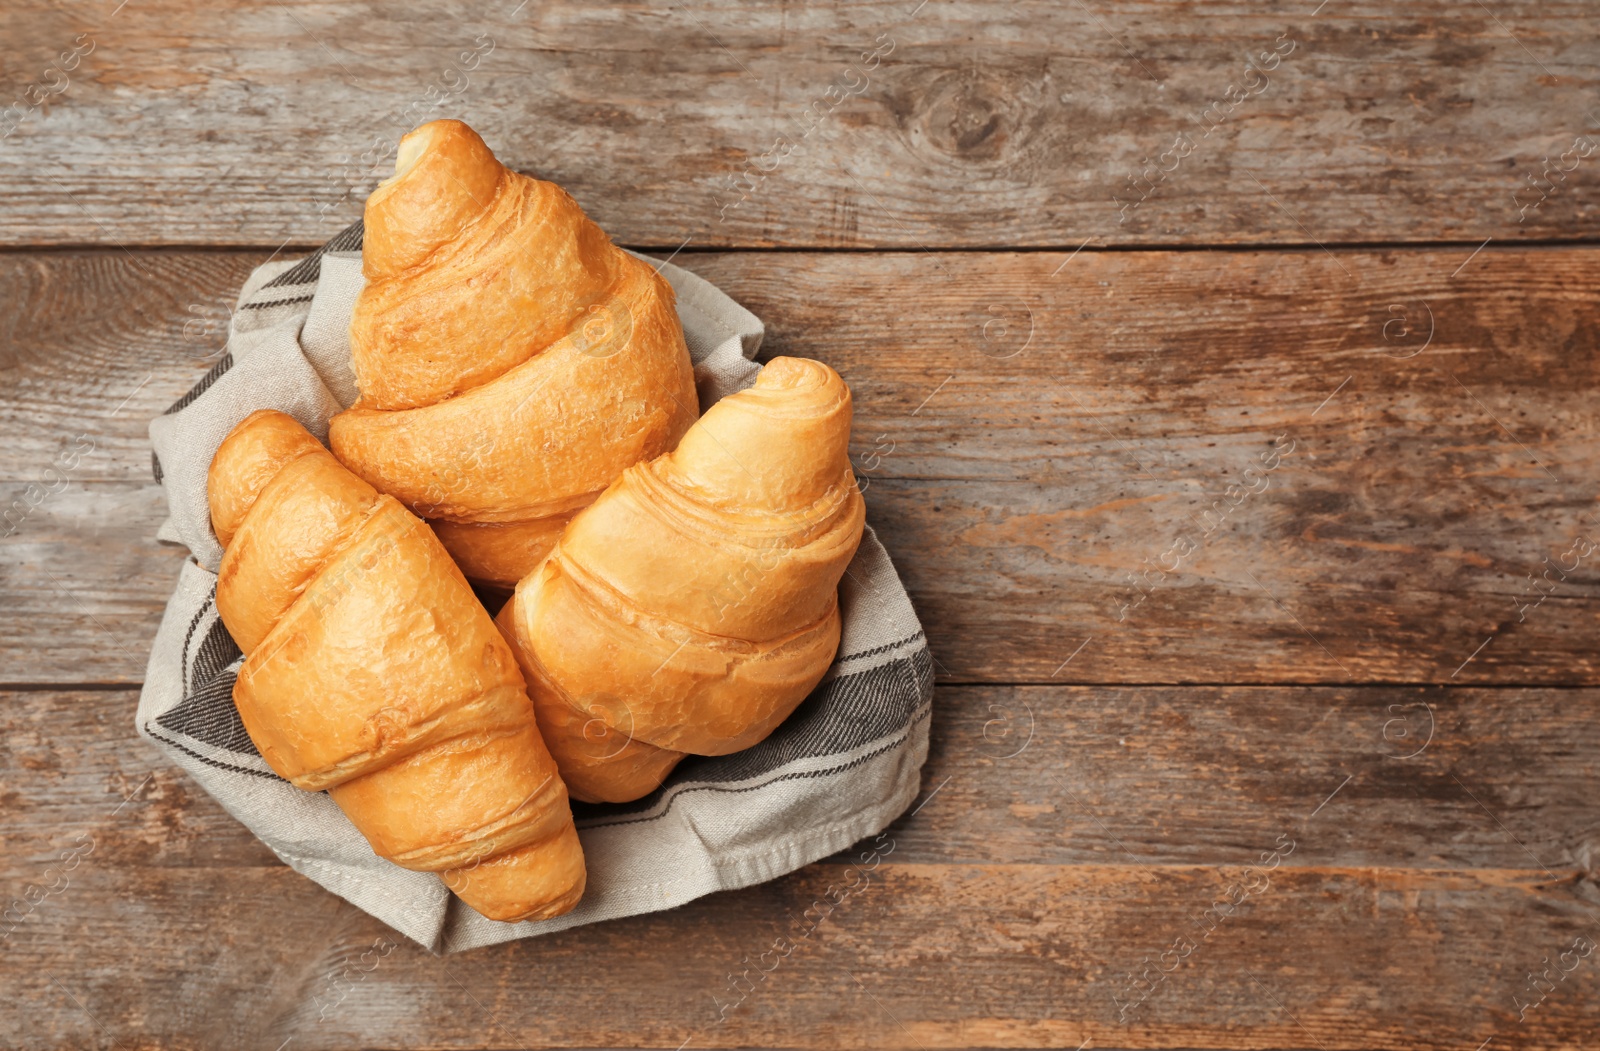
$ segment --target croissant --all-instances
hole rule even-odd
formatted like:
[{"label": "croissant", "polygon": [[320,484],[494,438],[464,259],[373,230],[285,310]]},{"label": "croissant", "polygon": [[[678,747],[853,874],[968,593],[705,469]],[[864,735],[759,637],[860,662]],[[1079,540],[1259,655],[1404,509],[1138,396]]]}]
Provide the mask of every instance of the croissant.
[{"label": "croissant", "polygon": [[699,412],[693,374],[671,286],[649,265],[617,248],[559,186],[507,170],[472,129],[456,120],[428,122],[402,138],[394,176],[382,182],[366,201],[363,270],[367,283],[357,299],[350,327],[351,357],[361,397],[330,424],[331,450],[356,474],[426,518],[468,577],[509,589],[544,558],[568,520],[629,466],[673,448]]},{"label": "croissant", "polygon": [[225,548],[215,593],[219,615],[246,657],[234,687],[234,700],[249,736],[270,768],[303,790],[328,792],[379,855],[409,869],[439,872],[449,887],[481,914],[497,920],[543,919],[570,910],[584,891],[585,867],[564,784],[542,740],[516,661],[457,567],[425,523],[348,471],[291,417],[264,409],[251,414],[226,437],[208,469],[208,496],[214,530]]},{"label": "croissant", "polygon": [[497,619],[523,666],[541,730],[574,799],[619,802],[647,795],[686,754],[721,755],[750,747],[775,729],[821,680],[837,651],[841,629],[837,586],[862,537],[865,507],[847,459],[852,404],[849,389],[833,370],[813,360],[779,357],[762,369],[754,386],[717,402],[687,433],[674,451],[629,469],[569,525],[545,561],[522,581]]}]

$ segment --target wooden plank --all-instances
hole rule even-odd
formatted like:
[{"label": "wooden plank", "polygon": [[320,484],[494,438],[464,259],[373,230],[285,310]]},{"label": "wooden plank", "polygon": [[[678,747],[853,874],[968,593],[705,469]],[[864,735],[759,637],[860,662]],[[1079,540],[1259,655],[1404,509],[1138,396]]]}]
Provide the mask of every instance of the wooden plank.
[{"label": "wooden plank", "polygon": [[[875,523],[907,581],[945,681],[1596,683],[1600,592],[1580,537],[1599,539],[1593,503],[1600,488],[1600,367],[1595,320],[1600,254],[1590,249],[1502,249],[1492,245],[1468,261],[1466,251],[1081,253],[683,254],[678,257],[746,303],[769,323],[768,352],[814,356],[840,367],[857,395],[855,458]],[[22,291],[7,301],[18,363],[0,409],[0,506],[24,500],[83,435],[95,446],[0,546],[0,572],[15,612],[0,637],[4,682],[136,681],[182,553],[153,544],[165,506],[149,479],[146,422],[200,376],[221,343],[194,320],[219,317],[247,267],[267,254],[111,252],[0,255],[0,284]]]},{"label": "wooden plank", "polygon": [[[1119,1048],[1471,1049],[1483,1042],[1534,1049],[1587,1046],[1599,954],[1585,960],[1520,1022],[1513,997],[1576,937],[1600,935],[1594,835],[1586,806],[1597,784],[1593,690],[1253,688],[952,687],[939,689],[923,807],[890,828],[895,850],[865,878],[837,857],[757,888],[714,896],[676,910],[438,960],[406,944],[360,962],[388,930],[289,871],[150,749],[127,744],[132,691],[6,693],[0,767],[8,811],[0,873],[12,896],[40,880],[60,851],[93,843],[60,891],[41,900],[8,936],[0,967],[15,1009],[0,1016],[0,1043],[17,1048],[98,1045],[177,1048],[289,1046],[431,1048],[572,1046],[820,1048],[1049,1046]],[[1195,946],[1137,1009],[1121,1017],[1132,971],[1191,931]],[[1401,753],[1389,705],[1433,704],[1438,730],[1416,756]],[[728,984],[783,935],[795,945],[736,1007]],[[1225,886],[1247,880],[1261,889],[1224,915],[1204,916]],[[1263,850],[1294,842],[1262,886],[1250,873]],[[806,935],[830,886],[861,885]]]},{"label": "wooden plank", "polygon": [[[769,323],[769,352],[818,356],[838,364],[857,393],[856,467],[868,481],[869,519],[883,528],[949,679],[987,681],[1594,682],[1598,625],[1592,544],[1600,492],[1600,413],[1587,393],[1599,385],[1594,252],[1487,249],[1468,262],[1469,252],[1124,253],[892,256],[872,264],[820,255],[799,266],[777,256],[695,258],[697,270],[730,290]],[[1544,580],[1547,558],[1568,570]]]},{"label": "wooden plank", "polygon": [[223,353],[231,307],[245,276],[270,253],[127,253],[115,249],[65,255],[14,253],[0,257],[0,441],[11,446],[0,471],[0,584],[9,612],[0,625],[0,682],[140,682],[155,631],[186,551],[155,542],[155,532],[166,515],[165,494],[152,480],[148,422],[184,393]]},{"label": "wooden plank", "polygon": [[1091,238],[1113,243],[1286,243],[1569,238],[1589,229],[1600,204],[1593,139],[1600,129],[1589,87],[1600,72],[1587,3],[1505,0],[1491,7],[1427,0],[1400,9],[1372,1],[1292,8],[1128,0],[1098,4],[863,3],[772,7],[749,0],[633,7],[436,0],[360,9],[321,0],[257,0],[198,9],[179,0],[67,6],[28,0],[0,12],[8,59],[1,81],[23,119],[0,149],[8,191],[0,205],[0,239],[25,244],[315,244],[358,215],[363,196],[390,168],[398,136],[435,115],[467,118],[515,165],[563,183],[619,241],[646,246],[1074,246]]},{"label": "wooden plank", "polygon": [[[1600,733],[1591,714],[1595,691],[1544,688],[940,686],[924,783],[938,798],[896,832],[895,863],[1228,866],[1251,861],[1258,841],[1284,831],[1304,841],[1293,863],[1335,869],[1375,868],[1507,870],[1548,866],[1559,882],[1581,872],[1600,872],[1600,838],[1591,826]],[[132,796],[140,801],[138,835],[113,860],[129,867],[260,867],[274,858],[152,748],[131,740],[136,695],[127,689],[5,692],[6,842],[18,858],[47,855],[64,830],[95,824]]]},{"label": "wooden plank", "polygon": [[[166,516],[165,495],[158,485],[149,482],[73,484],[34,507],[16,533],[0,541],[0,587],[8,607],[0,629],[0,672],[7,684],[50,683],[141,682],[161,615],[187,553],[184,548],[157,543],[154,533]],[[27,487],[6,487],[24,493]]]}]

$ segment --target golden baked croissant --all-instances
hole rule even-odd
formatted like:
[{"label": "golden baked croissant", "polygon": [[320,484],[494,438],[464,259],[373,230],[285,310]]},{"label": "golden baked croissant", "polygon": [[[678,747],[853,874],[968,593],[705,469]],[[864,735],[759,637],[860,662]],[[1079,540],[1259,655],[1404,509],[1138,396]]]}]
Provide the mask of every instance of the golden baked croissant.
[{"label": "golden baked croissant", "polygon": [[380,855],[408,869],[440,872],[447,885],[481,914],[499,920],[547,918],[570,910],[583,893],[585,867],[564,784],[542,740],[515,659],[454,563],[425,523],[348,471],[301,426],[283,413],[263,409],[250,415],[225,438],[208,471],[208,495],[214,530],[225,547],[215,594],[220,617],[246,656],[233,692],[245,728],[270,768],[303,790],[326,790]]},{"label": "golden baked croissant", "polygon": [[561,187],[507,170],[468,126],[443,119],[421,126],[403,138],[394,174],[366,200],[363,267],[367,282],[356,303],[350,329],[352,361],[361,398],[331,422],[330,448],[355,473],[433,522],[436,532],[469,577],[510,588],[544,557],[568,520],[629,466],[672,448],[699,413],[692,371],[671,287],[651,266],[616,248]]},{"label": "golden baked croissant", "polygon": [[744,749],[766,737],[816,686],[835,656],[841,629],[837,584],[859,545],[865,510],[847,458],[852,407],[849,389],[832,369],[812,360],[779,357],[762,369],[754,386],[720,400],[690,429],[674,451],[630,469],[569,524],[545,563],[523,580],[496,622],[515,642],[542,731],[574,799],[623,802],[653,790],[685,753],[720,755]]}]

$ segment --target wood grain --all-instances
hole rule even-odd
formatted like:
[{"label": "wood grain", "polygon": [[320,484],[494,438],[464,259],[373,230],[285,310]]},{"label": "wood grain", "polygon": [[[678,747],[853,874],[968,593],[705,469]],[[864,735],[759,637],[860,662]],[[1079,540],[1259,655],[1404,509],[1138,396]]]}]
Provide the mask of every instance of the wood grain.
[{"label": "wood grain", "polygon": [[[132,691],[8,693],[0,778],[8,811],[0,883],[15,897],[73,843],[93,843],[65,887],[33,907],[6,941],[0,970],[19,1009],[0,1015],[0,1040],[8,1047],[242,1048],[317,1047],[757,1046],[819,1048],[1024,1046],[1190,1048],[1475,1048],[1482,1040],[1530,1049],[1584,1046],[1600,956],[1591,957],[1520,1023],[1511,997],[1575,936],[1600,934],[1600,847],[1585,803],[1600,787],[1592,690],[1454,690],[942,687],[921,810],[890,828],[895,850],[863,886],[832,912],[721,1022],[717,1002],[732,1003],[727,981],[774,942],[811,925],[802,915],[834,885],[859,881],[839,857],[754,889],[710,897],[676,910],[441,959],[401,945],[362,978],[355,961],[389,931],[279,864],[247,832],[131,735]],[[1127,999],[1125,975],[1193,931],[1198,946],[1126,1022],[1111,994]],[[1241,880],[1281,835],[1295,844],[1263,891],[1221,919],[1202,915],[1224,885]],[[1390,705],[1433,704],[1438,727],[1415,757],[1401,755]]]},{"label": "wood grain", "polygon": [[[27,0],[0,11],[6,53],[0,100],[16,99],[28,116],[0,146],[0,239],[12,244],[314,244],[357,216],[366,192],[390,169],[397,137],[424,118],[454,116],[470,120],[511,163],[564,184],[620,242],[648,246],[967,247],[1133,244],[1289,243],[1566,238],[1584,235],[1600,206],[1599,156],[1570,153],[1578,136],[1600,133],[1591,87],[1600,70],[1587,3],[1524,0],[1465,6],[1449,2],[1262,5],[1136,0],[1091,4],[869,3],[781,6],[742,1],[635,6],[422,0],[399,7],[306,0],[250,0],[198,8],[179,0],[63,5]],[[76,42],[93,50],[75,61],[60,58]]]},{"label": "wood grain", "polygon": [[[1600,250],[1581,246],[1600,210],[1600,130],[1592,3],[1501,0],[1475,4],[1105,2],[602,5],[421,0],[399,6],[248,0],[201,8],[174,0],[0,5],[0,151],[0,367],[0,687],[0,754],[1,1046],[15,1048],[1010,1047],[1450,1051],[1595,1047],[1598,952],[1540,999],[1529,983],[1579,937],[1600,940],[1598,576]],[[767,321],[766,350],[828,360],[856,393],[854,459],[870,510],[926,624],[940,677],[921,807],[890,827],[895,852],[761,979],[760,955],[857,875],[846,852],[778,880],[676,909],[441,959],[398,944],[366,975],[357,960],[393,932],[293,872],[132,730],[149,644],[185,552],[154,542],[166,497],[151,479],[147,425],[220,357],[236,289],[264,258],[301,254],[354,219],[409,126],[441,115],[469,119],[510,164],[564,184],[620,243],[673,253]],[[1136,1009],[1133,977],[1186,935],[1195,948]],[[1206,912],[1285,841],[1294,848],[1242,906]],[[87,847],[65,884],[18,913],[66,849]],[[1262,89],[1228,106],[1231,84]]]},{"label": "wood grain", "polygon": [[[1600,358],[1595,320],[1600,254],[1591,249],[1489,247],[1467,262],[1466,251],[954,253],[683,253],[677,258],[752,307],[769,325],[765,352],[815,356],[840,368],[856,393],[855,460],[874,523],[896,560],[930,636],[942,681],[1596,683],[1600,601],[1593,559],[1568,554],[1581,536],[1598,538],[1594,502],[1600,490]],[[0,417],[0,505],[23,500],[81,435],[94,445],[57,494],[45,496],[0,549],[0,572],[18,611],[0,642],[7,682],[140,681],[147,647],[183,553],[153,543],[165,503],[150,478],[145,422],[202,375],[221,340],[195,318],[216,319],[257,254],[109,251],[0,256],[0,280],[22,292],[7,302],[12,381]],[[1549,558],[1567,567],[1540,586]]]}]

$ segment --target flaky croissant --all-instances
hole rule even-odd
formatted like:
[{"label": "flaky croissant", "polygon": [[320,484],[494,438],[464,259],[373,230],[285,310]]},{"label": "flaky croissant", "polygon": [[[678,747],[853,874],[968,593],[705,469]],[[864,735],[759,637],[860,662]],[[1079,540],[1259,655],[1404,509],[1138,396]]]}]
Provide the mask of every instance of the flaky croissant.
[{"label": "flaky croissant", "polygon": [[331,422],[330,448],[354,472],[432,522],[438,535],[469,577],[509,588],[543,559],[567,521],[628,467],[673,448],[699,412],[693,374],[670,285],[649,265],[615,247],[561,187],[505,169],[469,126],[443,119],[421,126],[402,139],[395,173],[366,200],[363,269],[367,282],[355,305],[349,336],[360,399]]},{"label": "flaky croissant", "polygon": [[779,357],[762,369],[753,387],[720,400],[691,428],[674,451],[629,469],[592,505],[574,518],[545,562],[522,581],[496,621],[515,643],[542,731],[574,799],[619,802],[640,797],[655,788],[685,754],[720,755],[744,749],[768,736],[816,686],[836,654],[841,628],[837,586],[862,537],[865,509],[848,461],[851,392],[834,370],[811,360]]},{"label": "flaky croissant", "polygon": [[282,413],[263,409],[247,417],[222,443],[209,469],[208,494],[214,530],[225,547],[215,598],[222,621],[246,655],[233,695],[245,728],[270,768],[303,790],[327,790],[380,856],[413,870],[439,872],[453,891],[482,914],[496,920],[544,919],[570,910],[584,891],[585,867],[564,784],[542,740],[515,659],[452,560],[425,523],[348,471],[300,425]]}]

